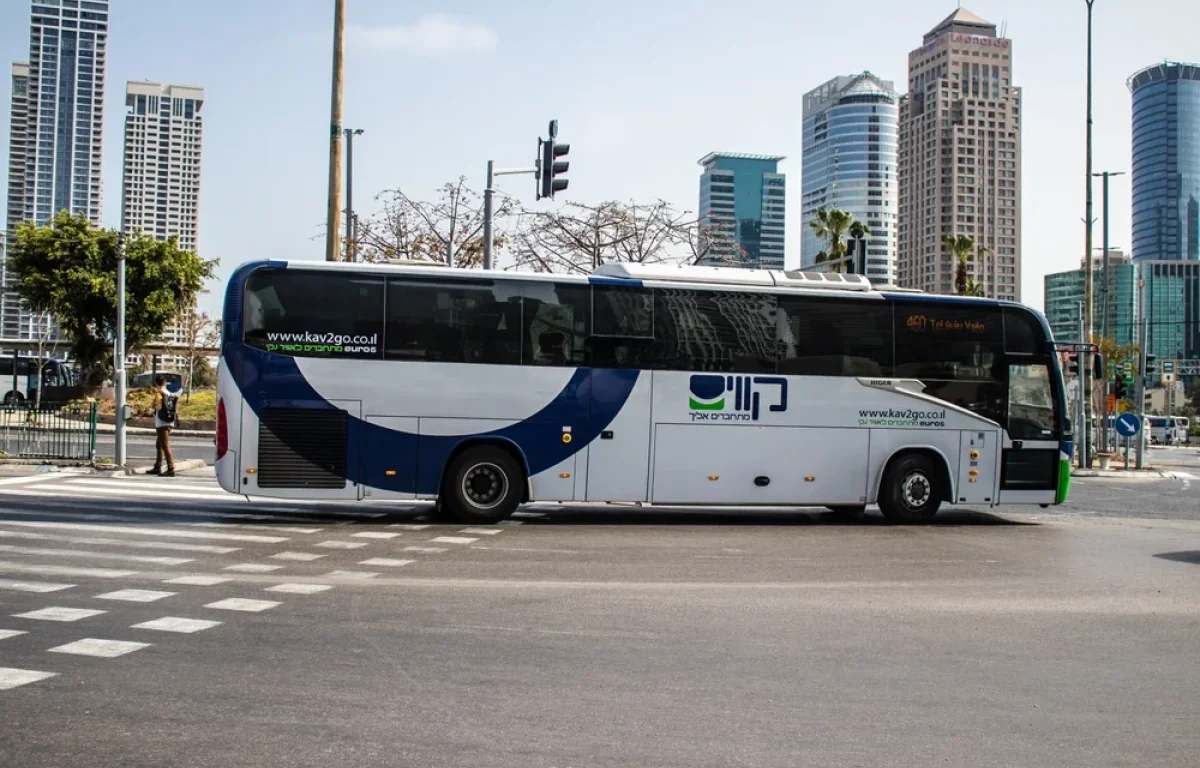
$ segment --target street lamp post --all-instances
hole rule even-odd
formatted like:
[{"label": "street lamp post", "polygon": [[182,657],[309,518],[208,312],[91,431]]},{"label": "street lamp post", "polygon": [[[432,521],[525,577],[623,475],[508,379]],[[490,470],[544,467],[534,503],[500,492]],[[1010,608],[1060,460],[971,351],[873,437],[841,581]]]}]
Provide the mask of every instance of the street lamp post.
[{"label": "street lamp post", "polygon": [[[1109,223],[1109,177],[1124,175],[1124,172],[1113,172],[1105,171],[1094,175],[1102,178],[1102,246],[1103,250],[1101,272],[1101,338],[1109,338],[1110,287],[1108,274],[1110,262]],[[1101,450],[1107,450],[1108,438],[1107,417],[1104,422],[1104,427],[1101,433]],[[1109,381],[1107,377],[1103,383],[1104,391],[1105,410],[1107,410],[1107,400]]]},{"label": "street lamp post", "polygon": [[345,219],[346,260],[355,262],[357,250],[356,228],[354,224],[355,218],[353,212],[353,138],[364,133],[363,129],[353,129],[347,128],[343,130],[346,141],[346,196]]},{"label": "street lamp post", "polygon": [[[1085,258],[1084,334],[1083,341],[1093,343],[1093,302],[1092,243],[1093,207],[1092,184],[1092,133],[1093,125],[1092,102],[1092,13],[1094,0],[1085,0],[1087,11],[1086,95],[1085,180]],[[1092,389],[1090,371],[1085,371],[1085,365],[1080,365],[1081,393],[1085,398],[1085,422],[1081,431],[1084,454],[1087,466],[1092,466],[1088,449],[1090,440],[1092,400],[1094,395]]]},{"label": "street lamp post", "polygon": [[127,415],[125,330],[126,322],[126,246],[124,233],[119,233],[117,240],[118,255],[117,276],[117,318],[116,337],[114,347],[114,390],[115,412],[115,436],[114,459],[117,466],[124,467],[126,463],[126,423]]},{"label": "street lamp post", "polygon": [[346,7],[346,0],[335,0],[333,53],[331,95],[331,108],[328,193],[327,208],[326,261],[340,261],[339,225],[342,187],[341,173],[344,61],[344,38]]}]

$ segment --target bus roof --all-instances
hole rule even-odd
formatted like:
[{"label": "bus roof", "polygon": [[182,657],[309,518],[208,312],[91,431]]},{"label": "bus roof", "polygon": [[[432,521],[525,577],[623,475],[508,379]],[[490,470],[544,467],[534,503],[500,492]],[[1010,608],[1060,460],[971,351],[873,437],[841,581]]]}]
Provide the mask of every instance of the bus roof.
[{"label": "bus roof", "polygon": [[379,274],[407,274],[456,280],[489,279],[548,281],[565,283],[681,287],[688,285],[698,288],[817,294],[828,296],[852,296],[890,299],[902,302],[916,299],[948,303],[1004,305],[1030,309],[1017,302],[989,298],[934,294],[888,285],[873,286],[865,276],[795,270],[759,270],[735,268],[660,264],[614,263],[602,265],[590,274],[570,274],[451,268],[434,262],[403,261],[374,263],[346,262],[262,260],[239,265],[230,281],[246,278],[251,271],[261,268],[368,272]]}]

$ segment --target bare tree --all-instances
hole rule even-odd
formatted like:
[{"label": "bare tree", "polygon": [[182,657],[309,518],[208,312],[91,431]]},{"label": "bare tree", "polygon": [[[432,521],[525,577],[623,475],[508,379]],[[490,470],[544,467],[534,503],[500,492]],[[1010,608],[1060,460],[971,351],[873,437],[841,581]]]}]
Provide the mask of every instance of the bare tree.
[{"label": "bare tree", "polygon": [[607,262],[683,264],[736,262],[744,252],[723,229],[698,220],[688,212],[678,212],[666,201],[659,200],[649,203],[609,201],[594,205],[571,203],[556,211],[525,211],[511,243],[516,267],[545,272],[589,273]]},{"label": "bare tree", "polygon": [[48,340],[52,343],[50,353],[54,354],[57,350],[59,335],[52,317],[49,312],[42,312],[35,316],[38,344],[36,363],[37,367],[36,371],[37,381],[34,404],[36,409],[40,410],[43,388],[44,370],[46,362],[46,355],[45,346]]},{"label": "bare tree", "polygon": [[182,315],[181,322],[187,347],[187,373],[185,381],[185,401],[190,402],[194,381],[197,362],[201,358],[207,357],[207,349],[215,347],[219,344],[220,334],[220,322],[214,319],[206,313],[199,312],[197,307],[193,307]]},{"label": "bare tree", "polygon": [[[442,186],[439,200],[431,202],[414,199],[400,189],[386,190],[375,197],[383,206],[376,215],[358,222],[356,248],[359,258],[364,261],[380,261],[394,259],[436,262],[462,268],[477,268],[482,265],[483,247],[483,197],[467,186],[465,176],[457,181]],[[493,223],[499,225],[514,212],[514,201],[507,196],[497,195],[494,200]],[[495,249],[503,248],[506,241],[504,231],[498,231],[493,237]]]}]

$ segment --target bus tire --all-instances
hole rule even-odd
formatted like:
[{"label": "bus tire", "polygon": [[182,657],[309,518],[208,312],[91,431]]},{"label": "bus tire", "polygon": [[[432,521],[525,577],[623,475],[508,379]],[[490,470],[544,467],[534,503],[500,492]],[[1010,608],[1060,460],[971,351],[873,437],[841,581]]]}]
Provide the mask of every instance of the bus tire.
[{"label": "bus tire", "polygon": [[508,518],[520,504],[525,480],[520,464],[507,451],[492,445],[482,445],[469,448],[455,458],[448,469],[440,500],[445,511],[461,522],[470,523],[492,523]]},{"label": "bus tire", "polygon": [[942,468],[929,456],[918,453],[907,453],[893,460],[885,473],[878,499],[879,506],[885,518],[894,523],[913,524],[928,523],[935,517],[945,493]]}]

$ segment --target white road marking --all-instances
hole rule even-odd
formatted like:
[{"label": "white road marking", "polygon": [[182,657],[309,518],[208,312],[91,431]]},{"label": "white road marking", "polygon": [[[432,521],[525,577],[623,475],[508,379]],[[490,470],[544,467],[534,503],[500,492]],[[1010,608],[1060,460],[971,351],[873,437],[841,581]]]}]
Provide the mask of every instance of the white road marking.
[{"label": "white road marking", "polygon": [[96,599],[103,599],[147,603],[176,595],[178,593],[152,590],[130,589],[125,589],[112,592],[96,595]]},{"label": "white road marking", "polygon": [[333,549],[356,549],[366,547],[368,543],[362,542],[350,542],[331,540],[315,544],[314,546]]},{"label": "white road marking", "polygon": [[487,535],[489,536],[498,534],[502,532],[502,530],[498,528],[480,528],[477,527],[473,528],[466,528],[459,531],[461,533],[480,535]]},{"label": "white road marking", "polygon": [[50,652],[105,658],[115,658],[148,647],[149,643],[100,639],[96,638],[87,638],[49,649]]},{"label": "white road marking", "polygon": [[256,563],[241,563],[224,567],[222,570],[229,571],[251,573],[267,573],[281,569],[285,566]]},{"label": "white road marking", "polygon": [[[225,533],[213,533],[182,528],[150,528],[138,526],[118,525],[102,525],[87,523],[67,523],[40,521],[19,521],[5,520],[0,525],[44,529],[69,530],[108,533],[118,533],[147,536],[159,536],[179,538],[205,539],[254,543],[281,543],[289,541],[288,537]],[[4,514],[10,514],[7,509]]]},{"label": "white road marking", "polygon": [[13,545],[0,545],[0,553],[57,557],[78,557],[90,559],[163,565],[180,565],[192,562],[192,559],[154,556],[130,555],[50,548],[36,548]]},{"label": "white road marking", "polygon": [[63,584],[36,582],[31,582],[0,579],[0,590],[6,590],[35,593],[47,593],[59,591],[71,588],[75,586],[71,584]]},{"label": "white road marking", "polygon": [[27,632],[22,630],[18,630],[0,629],[0,640],[6,639],[24,634],[27,634]]},{"label": "white road marking", "polygon": [[364,579],[376,577],[380,575],[378,572],[366,572],[347,570],[334,570],[324,575],[328,577],[343,578],[359,578]]},{"label": "white road marking", "polygon": [[133,629],[143,629],[179,633],[192,633],[218,626],[223,622],[216,621],[184,618],[169,616],[132,625]]},{"label": "white road marking", "polygon": [[511,517],[518,518],[538,518],[547,517],[546,513],[538,512],[518,511],[512,513]]},{"label": "white road marking", "polygon": [[397,567],[405,566],[413,563],[413,560],[382,558],[371,558],[367,560],[360,561],[359,565],[374,566]]},{"label": "white road marking", "polygon": [[432,542],[439,543],[462,544],[470,544],[478,541],[479,538],[451,536],[442,536],[431,539]]},{"label": "white road marking", "polygon": [[520,520],[502,520],[497,523],[498,525],[519,526],[524,524],[524,521]]},{"label": "white road marking", "polygon": [[232,580],[229,578],[215,576],[193,575],[191,576],[184,576],[165,580],[164,583],[172,584],[202,586],[213,586],[225,583]]},{"label": "white road marking", "polygon": [[410,546],[406,546],[400,551],[409,552],[414,552],[432,554],[442,553],[448,551],[446,548],[436,547]]},{"label": "white road marking", "polygon": [[416,531],[424,530],[432,526],[429,524],[393,524],[388,527],[399,528],[403,530]]},{"label": "white road marking", "polygon": [[[265,530],[277,532],[283,532],[305,534],[312,534],[322,532],[323,528],[316,528],[292,526],[246,524],[231,524],[227,522],[196,522],[185,524],[195,527],[205,527],[227,529],[232,527],[249,530]],[[271,515],[255,515],[252,519],[266,519],[278,521],[285,519]],[[241,516],[232,516],[221,514],[219,516],[225,518],[236,518]]]},{"label": "white road marking", "polygon": [[326,557],[326,555],[313,553],[286,551],[273,555],[269,556],[273,559],[308,562]]},{"label": "white road marking", "polygon": [[394,533],[374,531],[367,531],[352,534],[352,537],[359,538],[382,539],[393,539],[402,535],[399,533]]},{"label": "white road marking", "polygon": [[86,568],[61,566],[29,565],[7,561],[0,561],[0,573],[17,573],[60,576],[102,578],[124,578],[138,575],[139,571],[95,568]]},{"label": "white road marking", "polygon": [[[209,519],[219,517],[235,520],[276,521],[289,522],[308,522],[310,518],[284,515],[279,513],[253,513],[229,508],[231,502],[221,499],[208,499],[210,503],[220,504],[223,508],[203,511],[161,506],[146,512],[156,517],[176,517]],[[61,499],[106,499],[116,496],[144,497],[148,494],[123,491],[114,493],[92,488],[74,488],[68,485],[58,486],[46,486],[39,490],[18,490],[0,492],[24,497]],[[80,518],[103,520],[118,520],[128,518],[130,514],[114,515],[77,511],[66,513],[14,511],[11,514],[36,514],[48,516]],[[180,501],[189,501],[184,498],[175,498]],[[235,497],[234,502],[242,497]],[[240,504],[246,505],[243,499]]]},{"label": "white road marking", "polygon": [[266,591],[297,594],[314,594],[326,591],[332,588],[330,585],[289,583],[285,583],[266,588]]},{"label": "white road marking", "polygon": [[27,476],[4,478],[0,480],[0,486],[24,485],[45,482],[51,480],[60,480],[64,479],[60,473],[38,473],[40,474]]},{"label": "white road marking", "polygon": [[100,615],[107,611],[102,610],[59,607],[50,607],[13,615],[13,617],[62,622],[72,622]]},{"label": "white road marking", "polygon": [[4,667],[0,667],[0,690],[7,690],[56,676],[57,673],[44,672]]},{"label": "white road marking", "polygon": [[67,535],[0,530],[0,538],[27,540],[56,541],[97,546],[115,546],[142,549],[153,549],[220,554],[228,554],[238,551],[238,547],[228,547],[170,542],[127,541],[123,539]]},{"label": "white road marking", "polygon": [[260,612],[278,606],[281,602],[263,600],[236,598],[229,598],[208,604],[203,607],[208,608],[222,610],[229,610],[247,612]]}]

